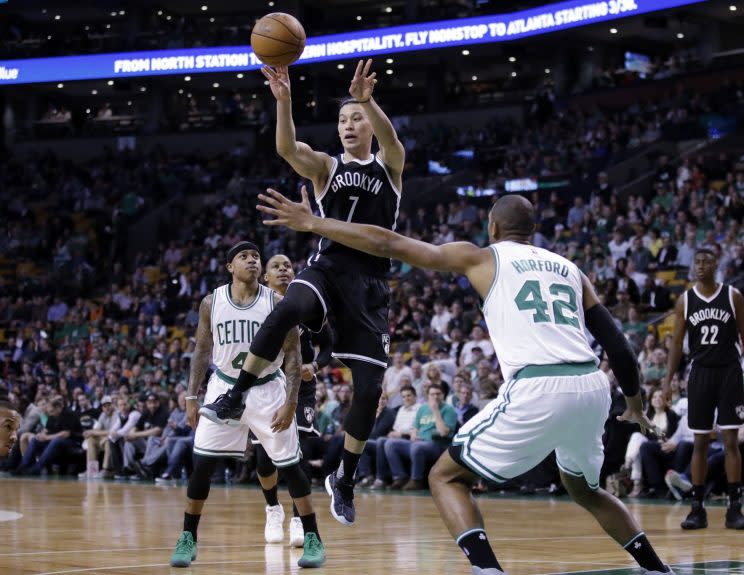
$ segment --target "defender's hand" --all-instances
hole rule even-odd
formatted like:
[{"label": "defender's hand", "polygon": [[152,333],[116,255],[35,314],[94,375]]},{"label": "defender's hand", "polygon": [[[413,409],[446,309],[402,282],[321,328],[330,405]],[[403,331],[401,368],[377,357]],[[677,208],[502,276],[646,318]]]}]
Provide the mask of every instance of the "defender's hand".
[{"label": "defender's hand", "polygon": [[275,190],[268,188],[266,194],[259,194],[258,199],[266,205],[258,204],[257,209],[262,212],[274,216],[275,220],[263,220],[264,225],[274,226],[283,225],[297,231],[303,232],[310,231],[313,216],[308,197],[306,187],[302,186],[301,190],[302,200],[300,203],[293,202]]}]

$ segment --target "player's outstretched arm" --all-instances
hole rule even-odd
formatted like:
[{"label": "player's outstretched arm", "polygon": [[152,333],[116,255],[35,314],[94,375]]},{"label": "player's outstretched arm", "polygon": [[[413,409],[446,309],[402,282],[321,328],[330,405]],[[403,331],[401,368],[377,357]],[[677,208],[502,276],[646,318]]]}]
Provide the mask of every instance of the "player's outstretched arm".
[{"label": "player's outstretched arm", "polygon": [[276,148],[279,155],[284,159],[302,176],[313,181],[316,189],[323,189],[318,184],[323,183],[332,166],[332,161],[328,154],[314,151],[308,144],[296,140],[296,133],[292,115],[291,88],[287,65],[273,68],[265,66],[260,70],[267,79],[272,92],[277,102]]},{"label": "player's outstretched arm", "polygon": [[[493,277],[493,257],[489,249],[482,249],[468,242],[455,242],[438,246],[405,237],[390,230],[375,226],[359,224],[314,216],[311,212],[306,189],[302,186],[302,203],[292,202],[275,190],[269,189],[266,194],[259,195],[259,200],[265,203],[256,207],[261,211],[277,218],[273,220],[264,220],[264,224],[273,226],[284,225],[298,231],[312,232],[352,248],[372,255],[400,260],[422,268],[466,274],[480,293],[479,284],[485,287],[483,295],[487,292]],[[486,264],[492,266],[486,282],[482,281],[478,268]]]},{"label": "player's outstretched arm", "polygon": [[676,301],[674,312],[674,324],[671,348],[670,346],[667,362],[667,373],[662,382],[662,388],[667,397],[671,399],[671,392],[670,383],[671,379],[677,370],[682,357],[683,349],[683,342],[686,329],[684,303],[686,299],[686,294],[684,294]]},{"label": "player's outstretched arm", "polygon": [[394,127],[388,117],[375,101],[372,96],[376,81],[376,72],[369,73],[373,61],[369,58],[365,63],[363,59],[359,61],[349,89],[350,95],[360,103],[364,108],[380,148],[380,155],[382,160],[394,173],[393,175],[395,179],[399,178],[405,164],[405,150],[398,138]]},{"label": "player's outstretched arm", "polygon": [[196,429],[198,421],[198,414],[199,406],[196,398],[203,382],[210,363],[213,343],[211,328],[211,313],[213,296],[210,292],[202,300],[200,305],[195,347],[190,364],[190,373],[187,391],[186,409],[187,413],[187,418],[192,429]]},{"label": "player's outstretched arm", "polygon": [[612,369],[626,399],[627,409],[623,414],[617,417],[618,420],[639,424],[643,433],[656,428],[643,411],[643,405],[640,393],[640,375],[636,357],[625,336],[615,324],[609,312],[600,302],[591,283],[585,275],[581,272],[583,291],[582,295],[586,326],[605,351]]}]

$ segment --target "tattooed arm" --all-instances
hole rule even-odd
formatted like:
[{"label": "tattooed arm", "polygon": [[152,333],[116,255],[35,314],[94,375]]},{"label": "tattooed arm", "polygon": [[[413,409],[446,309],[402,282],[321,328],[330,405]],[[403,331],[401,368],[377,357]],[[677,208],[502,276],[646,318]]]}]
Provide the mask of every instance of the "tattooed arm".
[{"label": "tattooed arm", "polygon": [[190,374],[187,391],[187,397],[192,398],[186,400],[187,417],[191,428],[195,430],[198,422],[198,413],[199,407],[196,397],[203,383],[208,368],[210,364],[213,342],[211,328],[212,293],[208,293],[203,299],[200,305],[195,347],[191,360],[190,369]]}]

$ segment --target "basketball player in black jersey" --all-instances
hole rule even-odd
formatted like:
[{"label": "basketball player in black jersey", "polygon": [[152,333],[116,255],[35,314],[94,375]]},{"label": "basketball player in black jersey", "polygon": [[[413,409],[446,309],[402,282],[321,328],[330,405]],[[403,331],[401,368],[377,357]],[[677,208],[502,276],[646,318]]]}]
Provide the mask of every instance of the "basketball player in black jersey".
[{"label": "basketball player in black jersey", "polygon": [[[296,419],[301,447],[307,437],[321,435],[314,425],[315,415],[315,396],[316,382],[315,373],[330,363],[332,338],[327,322],[319,334],[314,334],[300,325],[300,338],[302,359],[301,374],[302,381],[299,389]],[[252,441],[256,447],[257,473],[267,505],[266,514],[265,539],[267,543],[279,543],[283,541],[284,535],[283,529],[284,511],[278,500],[278,475],[276,467],[258,440],[251,433]],[[278,253],[267,261],[264,281],[268,287],[284,296],[288,287],[295,276],[291,261],[288,257]],[[293,517],[290,522],[290,545],[297,547],[304,547],[304,532],[298,510],[293,503]],[[316,357],[315,345],[320,346]]]},{"label": "basketball player in black jersey", "polygon": [[672,347],[669,354],[667,375],[663,383],[665,391],[669,392],[669,381],[678,368],[682,354],[684,335],[688,335],[689,355],[692,365],[687,386],[689,403],[688,416],[689,427],[695,435],[692,465],[693,499],[691,512],[681,525],[682,529],[699,529],[707,527],[707,513],[704,506],[705,486],[707,471],[707,455],[711,434],[715,428],[715,414],[723,438],[725,453],[725,466],[728,483],[729,503],[725,521],[726,529],[744,529],[744,517],[741,512],[741,457],[738,446],[738,429],[744,422],[744,380],[741,364],[740,338],[744,338],[744,299],[739,291],[730,285],[716,283],[715,276],[718,262],[714,252],[701,248],[696,253],[693,263],[697,282],[677,301]]},{"label": "basketball player in black jersey", "polygon": [[[256,377],[278,354],[285,334],[290,328],[302,324],[317,332],[328,315],[335,332],[334,355],[351,369],[354,385],[354,396],[344,427],[346,433],[341,465],[326,480],[326,489],[331,496],[331,514],[341,523],[351,525],[355,518],[353,498],[354,474],[375,419],[384,373],[388,363],[389,340],[387,316],[390,296],[385,276],[390,262],[324,239],[319,244],[319,251],[288,288],[286,296],[264,323],[252,344],[237,384],[213,404],[202,407],[200,414],[222,423],[241,415],[241,394],[255,383]],[[307,144],[297,141],[291,113],[291,95],[288,68],[262,68],[277,102],[276,150],[302,176],[312,181],[319,210],[326,217],[394,229],[400,201],[405,152],[390,121],[372,97],[377,73],[370,73],[371,60],[359,62],[349,89],[351,99],[342,102],[338,117],[338,131],[344,152],[335,157],[311,149]],[[372,154],[372,137],[377,139],[379,152]]]}]

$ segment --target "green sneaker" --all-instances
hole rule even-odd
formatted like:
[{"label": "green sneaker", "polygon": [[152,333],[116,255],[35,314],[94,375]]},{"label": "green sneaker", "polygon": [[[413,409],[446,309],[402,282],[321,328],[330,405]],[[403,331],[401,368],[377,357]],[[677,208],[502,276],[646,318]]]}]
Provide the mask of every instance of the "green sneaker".
[{"label": "green sneaker", "polygon": [[197,557],[197,545],[193,538],[193,535],[188,531],[183,531],[178,540],[175,550],[170,559],[170,565],[173,567],[189,567],[192,561],[194,561]]},{"label": "green sneaker", "polygon": [[320,541],[315,533],[310,532],[305,534],[304,541],[304,551],[303,555],[298,562],[298,566],[305,568],[316,568],[322,566],[326,560],[325,549],[323,543]]}]

